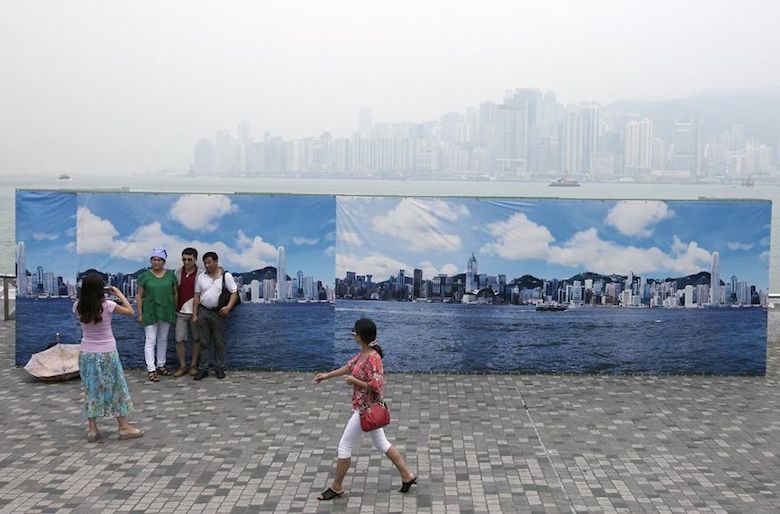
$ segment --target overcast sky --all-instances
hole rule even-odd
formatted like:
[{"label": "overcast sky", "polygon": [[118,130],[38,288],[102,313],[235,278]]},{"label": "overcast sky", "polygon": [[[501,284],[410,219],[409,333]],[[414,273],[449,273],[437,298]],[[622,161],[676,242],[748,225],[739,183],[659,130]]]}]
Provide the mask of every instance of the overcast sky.
[{"label": "overcast sky", "polygon": [[39,172],[127,172],[188,167],[194,143],[222,128],[234,133],[239,120],[246,119],[255,138],[267,131],[288,138],[318,135],[325,129],[342,138],[357,130],[357,109],[370,107],[374,121],[423,121],[488,100],[501,101],[505,90],[524,86],[554,91],[563,103],[591,100],[605,103],[623,99],[660,99],[690,95],[705,89],[749,88],[780,85],[780,45],[775,34],[780,6],[775,0],[577,1],[337,1],[217,1],[0,1],[0,173]]}]

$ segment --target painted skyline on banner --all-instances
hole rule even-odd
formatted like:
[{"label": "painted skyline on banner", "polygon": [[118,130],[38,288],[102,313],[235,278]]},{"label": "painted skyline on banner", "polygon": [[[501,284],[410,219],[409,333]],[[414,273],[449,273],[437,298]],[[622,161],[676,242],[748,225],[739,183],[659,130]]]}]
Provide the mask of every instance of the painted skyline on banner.
[{"label": "painted skyline on banner", "polygon": [[410,278],[415,272],[428,280],[441,276],[451,277],[467,273],[471,255],[478,259],[480,273],[497,279],[502,276],[509,280],[527,275],[541,279],[565,279],[588,272],[605,276],[621,275],[662,281],[712,271],[714,254],[718,255],[717,274],[725,283],[733,277],[766,293],[768,282],[769,232],[770,202],[684,201],[619,201],[534,199],[509,200],[382,198],[339,197],[337,258],[336,262],[337,276],[343,281],[350,274],[371,275],[374,282],[398,280],[401,270]]}]

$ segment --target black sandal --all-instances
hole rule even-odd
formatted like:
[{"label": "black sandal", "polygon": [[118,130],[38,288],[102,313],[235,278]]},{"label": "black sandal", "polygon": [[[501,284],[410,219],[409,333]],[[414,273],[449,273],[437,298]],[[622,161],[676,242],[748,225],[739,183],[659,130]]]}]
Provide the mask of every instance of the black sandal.
[{"label": "black sandal", "polygon": [[159,379],[156,372],[155,371],[151,371],[149,372],[148,373],[148,380],[152,382],[157,382],[160,380]]},{"label": "black sandal", "polygon": [[157,373],[160,375],[165,376],[169,376],[170,374],[169,370],[165,367],[159,367],[161,368],[157,368]]},{"label": "black sandal", "polygon": [[338,492],[335,491],[329,487],[324,491],[321,494],[317,499],[321,501],[326,501],[334,499],[340,497],[344,494],[344,491]]},{"label": "black sandal", "polygon": [[412,485],[415,485],[417,481],[417,477],[415,476],[411,481],[405,482],[402,481],[402,485],[400,489],[399,488],[399,492],[404,493],[405,493],[409,491]]}]

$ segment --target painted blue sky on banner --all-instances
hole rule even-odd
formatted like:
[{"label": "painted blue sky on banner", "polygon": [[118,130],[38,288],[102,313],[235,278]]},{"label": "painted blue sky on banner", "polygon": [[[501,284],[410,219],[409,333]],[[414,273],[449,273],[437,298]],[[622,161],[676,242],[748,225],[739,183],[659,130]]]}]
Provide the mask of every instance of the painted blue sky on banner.
[{"label": "painted blue sky on banner", "polygon": [[76,194],[50,191],[18,191],[16,199],[17,203],[16,220],[16,241],[25,243],[25,266],[28,271],[35,272],[37,266],[41,266],[44,271],[53,273],[55,277],[60,275],[67,282],[75,283],[76,269]]},{"label": "painted blue sky on banner", "polygon": [[276,265],[278,247],[285,247],[287,275],[300,271],[331,285],[335,277],[333,267],[335,248],[335,197],[329,196],[205,195],[201,194],[127,194],[81,193],[78,198],[78,234],[77,241],[79,270],[94,268],[109,272],[133,272],[148,265],[150,250],[155,247],[167,248],[169,256],[167,267],[179,265],[181,251],[188,246],[196,247],[200,256],[207,251],[215,251],[219,256],[221,265],[227,269],[239,273]]},{"label": "painted blue sky on banner", "polygon": [[528,274],[541,278],[567,278],[585,270],[605,274],[633,274],[653,278],[677,277],[710,270],[712,252],[719,252],[721,280],[727,280],[733,275],[767,291],[771,203],[766,201],[628,201],[540,199],[504,200],[339,197],[336,275],[343,278],[347,271],[373,275],[373,281],[383,281],[404,269],[409,276],[414,268],[422,269],[425,280],[441,272],[450,275],[465,272],[467,261],[473,252],[479,263],[479,272],[491,275],[506,274],[508,279]]}]

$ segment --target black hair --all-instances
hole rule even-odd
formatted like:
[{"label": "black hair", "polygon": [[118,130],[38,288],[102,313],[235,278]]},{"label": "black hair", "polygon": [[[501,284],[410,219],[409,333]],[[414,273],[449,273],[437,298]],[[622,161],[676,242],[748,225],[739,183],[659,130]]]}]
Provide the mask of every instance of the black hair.
[{"label": "black hair", "polygon": [[[366,318],[359,318],[354,325],[354,332],[359,336],[361,340],[367,344],[375,343],[377,332],[377,327],[373,320]],[[383,351],[379,344],[374,344],[370,347],[373,349],[379,354],[380,358],[383,358]]]},{"label": "black hair", "polygon": [[104,290],[104,282],[101,275],[93,272],[87,274],[83,277],[77,305],[77,312],[82,323],[98,323],[102,321],[103,303],[105,299]]},{"label": "black hair", "polygon": [[191,247],[186,247],[182,252],[182,256],[187,255],[193,256],[196,260],[198,256],[198,253],[196,249]]},{"label": "black hair", "polygon": [[218,262],[218,256],[215,252],[211,251],[210,251],[203,254],[202,260],[205,262],[205,261],[208,257],[216,262]]}]

